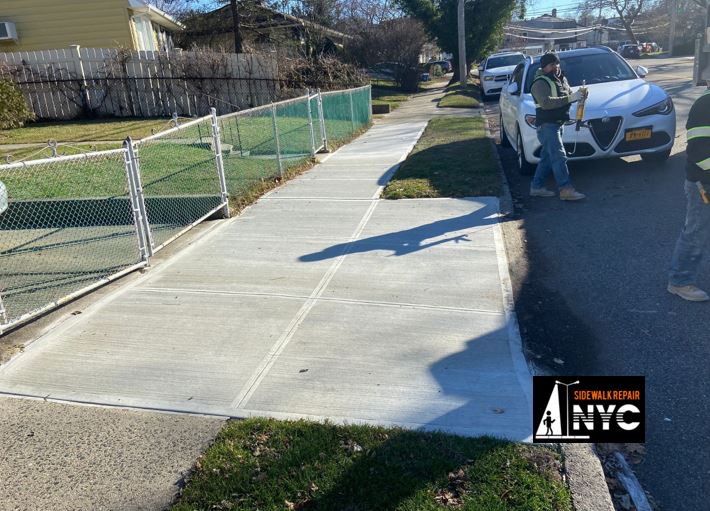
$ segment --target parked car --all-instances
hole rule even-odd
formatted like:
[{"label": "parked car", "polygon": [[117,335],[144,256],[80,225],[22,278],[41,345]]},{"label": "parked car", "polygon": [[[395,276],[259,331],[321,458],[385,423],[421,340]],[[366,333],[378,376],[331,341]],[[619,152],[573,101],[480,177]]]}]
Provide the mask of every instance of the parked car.
[{"label": "parked car", "polygon": [[484,60],[478,68],[482,94],[483,99],[490,95],[500,93],[503,87],[507,82],[512,72],[518,64],[524,61],[525,57],[523,53],[514,52],[495,54],[491,55]]},{"label": "parked car", "polygon": [[637,41],[627,40],[623,40],[625,41],[621,41],[617,46],[617,52],[619,52],[620,53],[623,47],[627,45],[633,45],[631,44],[638,45],[638,43]]},{"label": "parked car", "polygon": [[[672,99],[662,88],[643,79],[649,71],[638,65],[635,70],[619,55],[605,46],[566,51],[559,54],[562,70],[574,90],[585,82],[589,92],[585,107],[585,114],[582,128],[577,132],[572,119],[564,128],[563,141],[567,154],[571,160],[584,160],[635,155],[641,155],[644,161],[663,162],[669,158],[675,136],[676,122]],[[534,101],[530,92],[535,73],[539,68],[539,58],[529,57],[516,67],[508,84],[501,93],[500,108],[501,142],[515,148],[518,154],[518,167],[522,174],[532,174],[540,158],[540,144],[537,137],[535,124],[536,114]],[[575,119],[577,103],[571,107],[570,118]]]},{"label": "parked car", "polygon": [[630,44],[622,46],[620,53],[622,57],[627,58],[640,58],[640,51],[638,45],[633,44]]},{"label": "parked car", "polygon": [[448,73],[452,71],[453,68],[451,62],[446,60],[442,60],[440,61],[432,61],[427,63],[426,65],[430,68],[435,65],[439,65],[444,73]]}]

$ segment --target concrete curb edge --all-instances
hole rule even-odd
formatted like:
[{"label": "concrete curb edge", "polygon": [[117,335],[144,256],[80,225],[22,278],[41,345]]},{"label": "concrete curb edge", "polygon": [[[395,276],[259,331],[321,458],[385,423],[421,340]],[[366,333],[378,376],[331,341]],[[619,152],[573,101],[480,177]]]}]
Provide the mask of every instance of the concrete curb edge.
[{"label": "concrete curb edge", "polygon": [[[563,466],[567,476],[567,484],[570,490],[575,511],[615,511],[609,492],[601,462],[593,448],[592,444],[558,444],[562,453]],[[500,199],[500,210],[501,216],[511,216],[514,212],[514,207],[511,192],[485,110],[481,109],[481,115],[484,120],[486,135],[490,142],[492,152],[501,178],[502,190]],[[536,373],[533,369],[532,374]]]}]

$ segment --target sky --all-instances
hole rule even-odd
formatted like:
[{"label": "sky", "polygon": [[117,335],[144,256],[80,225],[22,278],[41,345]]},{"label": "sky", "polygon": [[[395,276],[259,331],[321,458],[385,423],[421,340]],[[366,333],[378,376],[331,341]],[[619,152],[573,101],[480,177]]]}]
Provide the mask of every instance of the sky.
[{"label": "sky", "polygon": [[537,17],[546,13],[550,14],[553,8],[557,9],[559,17],[563,17],[576,18],[578,5],[579,5],[580,1],[568,0],[528,0],[528,4],[526,18]]},{"label": "sky", "polygon": [[[582,0],[527,0],[527,11],[526,18],[532,18],[540,16],[544,14],[551,14],[552,9],[556,7],[558,17],[571,18],[576,18],[578,13],[578,7]],[[617,15],[610,9],[604,9],[603,14],[606,18]]]}]

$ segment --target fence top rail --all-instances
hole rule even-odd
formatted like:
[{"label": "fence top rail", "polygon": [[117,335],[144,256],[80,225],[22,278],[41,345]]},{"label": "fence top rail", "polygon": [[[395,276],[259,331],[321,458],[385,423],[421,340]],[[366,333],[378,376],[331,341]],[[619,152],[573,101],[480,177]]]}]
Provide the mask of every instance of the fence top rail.
[{"label": "fence top rail", "polygon": [[241,110],[223,115],[218,117],[220,119],[227,119],[238,116],[249,115],[256,112],[267,109],[271,109],[272,106],[277,107],[296,102],[301,101],[306,101],[308,97],[310,99],[308,95],[304,95],[298,97],[285,100],[274,103],[271,103],[248,109]]},{"label": "fence top rail", "polygon": [[112,155],[121,154],[125,152],[124,148],[109,150],[88,152],[80,154],[54,157],[32,160],[18,162],[0,165],[0,171],[13,170],[19,168],[23,168],[47,164],[56,164],[64,162],[79,160],[87,160]]},{"label": "fence top rail", "polygon": [[175,127],[138,140],[133,141],[133,145],[138,145],[156,139],[161,138],[170,134],[183,130],[200,123],[211,118],[211,115],[206,115]]},{"label": "fence top rail", "polygon": [[321,92],[321,96],[340,94],[351,92],[355,92],[361,90],[366,89],[371,87],[371,85],[366,85],[364,86],[348,89],[337,90],[333,91]]}]

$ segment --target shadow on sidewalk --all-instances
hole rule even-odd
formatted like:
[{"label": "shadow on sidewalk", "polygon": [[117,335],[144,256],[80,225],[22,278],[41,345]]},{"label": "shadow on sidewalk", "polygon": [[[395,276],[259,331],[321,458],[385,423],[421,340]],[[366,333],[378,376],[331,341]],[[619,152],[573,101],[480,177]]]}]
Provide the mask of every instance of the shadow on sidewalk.
[{"label": "shadow on sidewalk", "polygon": [[438,221],[408,229],[337,244],[320,251],[300,256],[299,260],[303,262],[314,262],[338,257],[347,254],[359,253],[380,250],[392,250],[392,256],[401,256],[450,242],[471,242],[467,233],[436,239],[453,232],[471,229],[475,227],[490,226],[500,221],[497,217],[498,210],[490,204],[486,204],[481,208],[465,215]]}]

